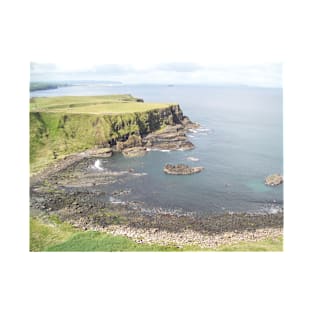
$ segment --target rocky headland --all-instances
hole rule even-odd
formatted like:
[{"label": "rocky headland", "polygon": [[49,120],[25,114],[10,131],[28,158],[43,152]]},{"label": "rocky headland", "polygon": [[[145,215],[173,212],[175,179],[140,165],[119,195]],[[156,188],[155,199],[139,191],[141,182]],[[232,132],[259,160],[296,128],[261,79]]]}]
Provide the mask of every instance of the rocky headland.
[{"label": "rocky headland", "polygon": [[142,147],[146,149],[138,149],[126,150],[124,155],[128,157],[143,155],[145,150],[188,150],[194,148],[193,144],[187,139],[186,132],[191,129],[199,127],[199,124],[191,122],[189,118],[185,115],[178,104],[167,104],[145,103],[143,99],[135,98],[130,95],[115,95],[111,96],[73,97],[65,97],[31,98],[30,103],[30,162],[32,172],[37,172],[48,165],[74,153],[80,153],[92,150],[99,149],[98,155],[110,156],[112,151],[122,152],[126,149],[138,147]]}]

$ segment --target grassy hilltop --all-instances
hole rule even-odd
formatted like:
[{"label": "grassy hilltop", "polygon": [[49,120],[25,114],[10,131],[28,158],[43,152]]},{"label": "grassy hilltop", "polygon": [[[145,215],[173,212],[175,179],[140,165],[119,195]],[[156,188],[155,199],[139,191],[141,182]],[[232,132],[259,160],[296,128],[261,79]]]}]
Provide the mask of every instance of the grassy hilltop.
[{"label": "grassy hilltop", "polygon": [[129,135],[135,134],[141,136],[155,130],[160,128],[164,125],[171,124],[176,120],[182,117],[182,112],[177,104],[145,103],[140,99],[135,98],[130,95],[110,95],[108,96],[77,96],[55,97],[46,97],[32,98],[30,101],[30,162],[31,172],[35,172],[41,169],[56,159],[72,153],[83,151],[96,146],[101,147],[108,145],[113,145],[118,141],[122,141],[127,139]]}]

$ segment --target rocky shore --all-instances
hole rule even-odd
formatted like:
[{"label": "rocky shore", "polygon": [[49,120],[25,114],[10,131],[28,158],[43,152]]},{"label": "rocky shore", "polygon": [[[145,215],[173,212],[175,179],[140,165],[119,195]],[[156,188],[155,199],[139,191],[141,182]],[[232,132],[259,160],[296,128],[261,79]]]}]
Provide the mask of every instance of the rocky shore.
[{"label": "rocky shore", "polygon": [[[118,235],[124,235],[138,242],[183,245],[197,245],[201,247],[215,247],[219,245],[241,241],[252,241],[281,236],[283,225],[283,212],[258,214],[240,213],[204,214],[188,213],[181,211],[169,211],[145,208],[143,204],[131,201],[117,202],[105,200],[105,197],[127,196],[132,190],[121,190],[97,189],[97,185],[111,185],[118,180],[124,177],[138,175],[133,171],[106,171],[104,176],[102,171],[78,171],[73,169],[79,167],[77,162],[71,164],[65,170],[61,170],[31,185],[31,213],[35,215],[56,216],[62,221],[67,222],[83,230],[94,230],[107,232]],[[84,162],[82,168],[86,167]]]},{"label": "rocky shore", "polygon": [[[195,245],[206,248],[216,247],[220,245],[242,241],[253,241],[281,236],[283,227],[283,212],[272,214],[268,213],[262,214],[234,213],[211,214],[203,215],[192,213],[158,210],[147,208],[141,203],[133,201],[109,201],[108,198],[118,195],[127,195],[130,190],[111,190],[97,189],[98,185],[106,185],[110,186],[118,180],[127,177],[131,179],[143,173],[137,173],[132,169],[124,171],[112,171],[104,170],[99,163],[98,170],[87,169],[92,166],[88,160],[93,157],[110,158],[114,152],[120,152],[126,157],[134,157],[141,156],[151,150],[185,150],[194,148],[193,144],[187,140],[186,132],[200,126],[190,121],[187,117],[183,117],[178,121],[146,136],[132,135],[122,141],[118,141],[112,146],[100,147],[64,157],[38,174],[34,175],[30,178],[30,207],[32,215],[56,216],[62,221],[67,222],[81,229],[102,231],[117,235],[124,235],[138,242],[146,243],[173,244],[178,246]],[[165,165],[166,174],[181,174],[185,175],[199,172],[204,168],[182,165]]]},{"label": "rocky shore", "polygon": [[[205,234],[191,230],[187,230],[180,232],[175,232],[161,231],[157,229],[142,229],[123,226],[112,225],[103,229],[102,231],[115,235],[120,235],[125,236],[139,243],[143,243],[165,245],[173,245],[180,247],[195,245],[201,248],[215,248],[222,245],[226,245],[238,243],[243,241],[248,242],[253,242],[266,239],[274,239],[283,235],[283,231],[282,228],[270,228],[258,229],[254,231],[249,231],[245,230],[240,232],[226,232],[218,234],[213,234],[211,235]],[[93,230],[100,230],[96,228]]]},{"label": "rocky shore", "polygon": [[116,145],[115,150],[119,152],[122,152],[124,156],[128,157],[132,157],[143,156],[147,152],[153,150],[167,150],[172,151],[177,150],[181,150],[181,151],[194,149],[194,145],[187,139],[186,133],[191,129],[199,127],[199,124],[191,122],[188,117],[184,117],[183,119],[175,124],[169,125],[164,126],[163,128],[144,136],[134,135],[129,136],[126,141],[118,141]]}]

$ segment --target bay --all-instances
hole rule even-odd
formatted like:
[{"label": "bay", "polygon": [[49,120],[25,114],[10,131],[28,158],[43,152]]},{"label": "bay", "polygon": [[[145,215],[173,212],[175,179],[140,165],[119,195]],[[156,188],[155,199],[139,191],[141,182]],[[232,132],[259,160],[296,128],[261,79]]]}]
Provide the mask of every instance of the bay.
[{"label": "bay", "polygon": [[[283,186],[271,187],[264,185],[264,179],[267,175],[275,173],[283,174],[283,112],[282,89],[233,86],[173,85],[124,85],[106,86],[102,84],[92,83],[49,90],[31,92],[30,97],[41,96],[128,94],[141,98],[148,102],[164,102],[179,103],[184,113],[193,121],[201,124],[201,128],[188,134],[189,140],[195,144],[195,150],[166,152],[158,151],[151,151],[144,157],[128,159],[117,153],[103,164],[107,169],[122,170],[132,169],[143,174],[126,181],[119,181],[109,188],[132,190],[127,196],[120,196],[121,200],[125,197],[129,200],[144,202],[147,207],[160,208],[171,210],[181,209],[185,211],[206,212],[270,212],[283,208]],[[181,163],[205,167],[204,171],[198,174],[187,176],[171,176],[163,173],[163,166],[167,163]]]}]

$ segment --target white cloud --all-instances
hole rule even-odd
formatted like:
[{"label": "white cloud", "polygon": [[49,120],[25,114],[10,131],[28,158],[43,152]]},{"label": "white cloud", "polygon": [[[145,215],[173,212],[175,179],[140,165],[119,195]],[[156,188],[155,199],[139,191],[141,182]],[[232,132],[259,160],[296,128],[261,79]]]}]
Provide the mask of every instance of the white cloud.
[{"label": "white cloud", "polygon": [[281,87],[281,64],[270,64],[249,66],[245,65],[241,66],[237,65],[221,66],[202,66],[198,64],[190,63],[168,63],[148,66],[144,68],[138,68],[132,65],[118,64],[107,64],[97,65],[86,68],[71,70],[61,70],[57,65],[36,63],[31,66],[31,77],[33,81],[38,80],[101,80],[120,81],[124,83],[155,83],[196,84],[240,84],[262,86]]}]

